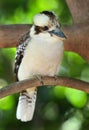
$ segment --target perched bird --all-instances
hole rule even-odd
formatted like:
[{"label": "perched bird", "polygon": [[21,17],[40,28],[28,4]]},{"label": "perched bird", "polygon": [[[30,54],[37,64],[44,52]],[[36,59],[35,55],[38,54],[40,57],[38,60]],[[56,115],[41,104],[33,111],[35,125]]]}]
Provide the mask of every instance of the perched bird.
[{"label": "perched bird", "polygon": [[[21,38],[20,43],[17,48],[17,51],[15,59],[15,71],[18,81],[34,78],[36,76],[54,76],[58,74],[60,67],[60,65],[62,60],[64,47],[63,42],[66,38],[66,37],[62,31],[60,29],[60,24],[58,23],[58,19],[56,15],[53,12],[49,11],[44,11],[37,14],[35,15],[33,19],[33,24],[32,26],[26,34]],[[37,91],[36,85],[32,87],[34,88],[30,88],[23,91],[20,94],[16,115],[18,119],[25,122],[28,121],[32,120],[34,112],[36,99]]]}]

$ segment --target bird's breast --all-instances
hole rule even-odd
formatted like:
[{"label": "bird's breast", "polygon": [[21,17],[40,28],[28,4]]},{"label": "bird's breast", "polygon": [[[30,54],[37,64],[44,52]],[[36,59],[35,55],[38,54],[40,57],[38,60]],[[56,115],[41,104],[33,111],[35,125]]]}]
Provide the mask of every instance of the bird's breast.
[{"label": "bird's breast", "polygon": [[62,58],[63,52],[63,43],[61,40],[60,42],[56,41],[56,43],[52,41],[50,42],[44,39],[45,40],[31,40],[26,49],[24,53],[24,58],[23,56],[22,62],[20,66],[18,76],[20,80],[26,79],[32,77],[32,75],[38,75],[36,74],[43,75],[47,75],[52,76],[57,73],[58,69],[59,65],[60,66]]}]

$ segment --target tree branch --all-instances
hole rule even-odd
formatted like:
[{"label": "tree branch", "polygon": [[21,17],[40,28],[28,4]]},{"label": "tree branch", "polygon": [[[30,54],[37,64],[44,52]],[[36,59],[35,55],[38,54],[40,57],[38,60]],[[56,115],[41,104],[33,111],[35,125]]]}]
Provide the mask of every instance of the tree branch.
[{"label": "tree branch", "polygon": [[67,34],[68,38],[65,42],[64,47],[65,47],[65,51],[69,51],[78,53],[80,55],[88,62],[89,62],[89,34],[88,36],[89,32],[89,23],[85,23],[83,24],[76,24],[72,26],[67,27],[69,26],[63,28],[64,32]]},{"label": "tree branch", "polygon": [[[55,78],[53,77],[43,77],[42,80],[45,86],[49,85],[51,86],[55,86],[57,85],[62,86],[66,86],[72,88],[79,89],[77,90],[82,90],[88,93],[89,93],[89,83],[79,80],[66,77],[60,77],[62,76],[58,77],[55,81]],[[2,98],[9,95],[20,92],[23,90],[28,89],[26,88],[30,88],[34,86],[35,86],[39,87],[37,86],[43,86],[38,79],[29,79],[31,80],[26,80],[18,82],[16,82],[8,86],[4,87],[0,89],[0,98]]]},{"label": "tree branch", "polygon": [[82,3],[81,0],[66,0],[67,3],[73,18],[75,24],[76,23],[87,23],[85,22],[89,21],[89,0],[84,1],[86,0],[82,0]]},{"label": "tree branch", "polygon": [[[88,36],[89,32],[89,23],[85,23],[83,24],[78,24],[71,26],[67,27],[63,27],[64,34],[65,33],[68,37],[68,38],[65,42],[64,47],[65,45],[65,51],[70,51],[75,52],[79,54],[85,59],[88,61],[89,61],[89,34]],[[31,26],[32,25],[25,24],[27,25],[0,25],[0,48],[11,47],[15,47],[19,44],[19,40],[22,35],[29,31],[29,30]]]},{"label": "tree branch", "polygon": [[24,34],[29,31],[30,25],[26,24],[26,25],[21,24],[23,25],[19,24],[15,24],[17,25],[0,25],[0,48],[11,47],[15,47],[19,44],[19,40],[23,34]]}]

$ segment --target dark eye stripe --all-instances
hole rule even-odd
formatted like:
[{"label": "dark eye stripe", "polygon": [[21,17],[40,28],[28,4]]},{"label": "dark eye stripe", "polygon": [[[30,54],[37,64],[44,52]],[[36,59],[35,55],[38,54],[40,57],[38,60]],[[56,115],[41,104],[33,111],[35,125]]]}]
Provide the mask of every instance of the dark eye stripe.
[{"label": "dark eye stripe", "polygon": [[45,26],[43,28],[44,32],[46,30],[48,30],[48,28],[49,27]]},{"label": "dark eye stripe", "polygon": [[36,35],[37,33],[38,35],[41,31],[41,28],[39,26],[35,26]]},{"label": "dark eye stripe", "polygon": [[38,26],[35,26],[35,31],[36,33],[34,34],[39,34],[40,32],[48,30],[48,27],[46,26],[42,27]]}]

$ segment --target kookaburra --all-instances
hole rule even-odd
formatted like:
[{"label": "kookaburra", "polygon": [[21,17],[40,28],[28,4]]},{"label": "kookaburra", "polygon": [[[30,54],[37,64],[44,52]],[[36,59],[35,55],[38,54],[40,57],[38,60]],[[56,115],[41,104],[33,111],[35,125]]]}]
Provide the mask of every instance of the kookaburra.
[{"label": "kookaburra", "polygon": [[[60,29],[60,24],[59,24],[57,16],[52,12],[50,11],[44,11],[37,14],[35,15],[33,19],[33,24],[28,33],[23,36],[22,37],[20,41],[18,48],[17,46],[17,51],[15,59],[15,71],[18,81],[34,78],[34,76],[39,76],[37,75],[44,76],[54,76],[58,74],[60,67],[60,65],[62,60],[64,47],[63,42],[66,38],[66,37],[62,31]],[[30,88],[23,91],[20,94],[17,110],[16,116],[17,118],[18,119],[25,122],[28,121],[32,120],[34,112],[36,99],[37,91],[36,85],[32,87],[34,88]]]}]

